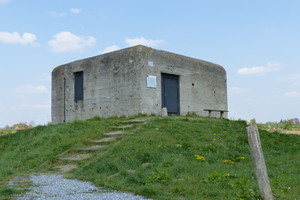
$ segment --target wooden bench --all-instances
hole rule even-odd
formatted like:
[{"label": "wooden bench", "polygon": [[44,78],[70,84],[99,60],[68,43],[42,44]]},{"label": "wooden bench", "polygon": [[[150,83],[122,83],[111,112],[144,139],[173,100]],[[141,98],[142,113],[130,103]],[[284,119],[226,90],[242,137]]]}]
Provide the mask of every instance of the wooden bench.
[{"label": "wooden bench", "polygon": [[224,110],[210,109],[204,109],[204,111],[208,111],[208,117],[211,117],[211,112],[220,112],[220,118],[223,118],[223,114],[226,112],[228,112],[228,110]]}]

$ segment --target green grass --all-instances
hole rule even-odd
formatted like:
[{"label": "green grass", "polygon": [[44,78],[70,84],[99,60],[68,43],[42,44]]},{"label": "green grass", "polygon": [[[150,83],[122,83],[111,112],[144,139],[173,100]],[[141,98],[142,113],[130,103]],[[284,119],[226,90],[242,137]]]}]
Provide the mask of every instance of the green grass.
[{"label": "green grass", "polygon": [[[17,133],[0,136],[0,188],[5,188],[5,183],[10,179],[15,176],[41,171],[49,171],[51,164],[57,161],[59,154],[71,148],[74,148],[83,144],[93,137],[103,137],[103,133],[111,129],[111,127],[118,123],[119,118],[112,118],[108,119],[98,120],[93,119],[86,121],[77,121],[70,123],[56,125],[42,126],[30,129],[18,131]],[[13,193],[14,190],[1,189],[0,192],[0,196],[6,196],[10,193]]]},{"label": "green grass", "polygon": [[0,136],[6,134],[16,133],[15,132],[17,131],[10,129],[4,129],[0,130]]},{"label": "green grass", "polygon": [[[150,117],[149,121],[138,129],[132,129],[129,134],[124,135],[120,141],[109,148],[105,154],[100,153],[85,161],[81,161],[78,168],[69,177],[90,181],[97,185],[119,190],[132,192],[153,199],[226,199],[230,200],[251,199],[258,199],[259,194],[247,141],[246,128],[246,123],[242,121],[231,121],[223,119],[211,119],[192,116],[194,117]],[[91,138],[104,137],[103,133],[114,130],[113,126],[121,123],[126,118],[111,118],[107,119],[95,118],[93,120],[83,121],[78,121],[71,123],[38,127],[28,130],[20,131],[15,134],[0,137],[0,181],[0,185],[5,186],[5,182],[14,176],[26,174],[38,171],[47,171],[53,163],[57,162],[58,155],[68,149],[81,146]],[[300,136],[270,133],[261,129],[260,133],[267,166],[273,192],[276,199],[299,199],[300,163],[299,154]],[[6,193],[15,193],[5,188],[4,192],[0,190],[0,197]]]},{"label": "green grass", "polygon": [[[276,130],[280,131],[284,130],[284,124],[282,123],[277,123],[279,124],[273,123],[269,123],[271,124],[258,124],[259,128],[266,130],[272,130],[272,131]],[[300,131],[300,124],[292,124],[290,129],[288,130],[293,131]]]}]

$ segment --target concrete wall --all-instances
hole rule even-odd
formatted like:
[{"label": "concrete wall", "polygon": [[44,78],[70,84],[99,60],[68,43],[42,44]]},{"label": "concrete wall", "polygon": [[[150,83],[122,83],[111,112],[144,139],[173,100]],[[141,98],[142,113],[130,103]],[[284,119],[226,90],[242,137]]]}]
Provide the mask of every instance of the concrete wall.
[{"label": "concrete wall", "polygon": [[[221,66],[211,63],[167,52],[157,50],[142,46],[137,46],[74,62],[55,68],[52,73],[52,123],[59,123],[65,121],[69,121],[86,119],[96,116],[106,117],[117,115],[132,115],[140,113],[149,113],[159,114],[162,106],[161,91],[161,73],[173,74],[179,76],[180,83],[180,114],[184,115],[190,112],[195,112],[200,115],[207,116],[208,113],[202,109],[214,109],[227,110],[227,95],[226,72]],[[74,72],[83,71],[84,77],[84,101],[74,102]],[[147,88],[147,75],[151,75],[156,76],[156,88]],[[215,116],[220,115],[215,112]]]},{"label": "concrete wall", "polygon": [[[73,62],[56,68],[52,71],[52,122],[54,123],[67,122],[75,120],[82,120],[90,118],[94,116],[100,116],[105,117],[124,114],[127,115],[132,115],[140,112],[140,107],[141,96],[140,89],[140,79],[141,69],[139,64],[141,59],[136,55],[136,51],[126,50],[128,51],[120,51]],[[84,100],[76,102],[74,100],[74,73],[79,71],[83,71],[84,81]]]},{"label": "concrete wall", "polygon": [[[147,52],[147,59],[144,64],[147,69],[142,71],[142,76],[151,75],[157,76],[157,88],[155,89],[146,87],[146,79],[142,79],[141,94],[143,112],[159,114],[162,105],[161,94],[161,73],[170,74],[179,76],[180,84],[179,82],[180,92],[180,114],[185,115],[189,112],[194,112],[199,115],[207,116],[208,112],[202,110],[206,109],[227,110],[227,87],[226,72],[223,67],[212,63],[184,56],[163,51],[154,50],[149,48]],[[213,112],[211,116],[219,117],[221,113]],[[227,117],[227,113],[225,113],[223,117]],[[149,66],[148,63],[150,63],[154,66]]]}]

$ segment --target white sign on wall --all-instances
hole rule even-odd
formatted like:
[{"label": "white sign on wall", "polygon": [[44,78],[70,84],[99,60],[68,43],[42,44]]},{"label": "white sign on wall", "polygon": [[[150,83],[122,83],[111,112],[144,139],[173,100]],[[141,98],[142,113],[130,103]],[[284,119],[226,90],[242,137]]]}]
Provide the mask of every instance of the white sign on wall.
[{"label": "white sign on wall", "polygon": [[148,75],[147,76],[147,87],[150,88],[156,88],[156,76]]},{"label": "white sign on wall", "polygon": [[150,67],[154,67],[154,63],[152,61],[148,61],[148,66]]}]

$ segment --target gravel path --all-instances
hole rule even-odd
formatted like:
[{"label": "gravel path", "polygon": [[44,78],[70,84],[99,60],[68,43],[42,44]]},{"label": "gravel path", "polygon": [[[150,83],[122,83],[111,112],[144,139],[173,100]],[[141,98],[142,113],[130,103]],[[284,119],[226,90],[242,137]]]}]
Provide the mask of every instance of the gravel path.
[{"label": "gravel path", "polygon": [[67,179],[60,175],[36,174],[38,175],[31,175],[30,178],[34,186],[30,188],[30,192],[25,193],[21,196],[17,197],[17,200],[146,200],[145,198],[128,193],[113,191],[104,190],[100,189],[93,185],[89,182]]}]

